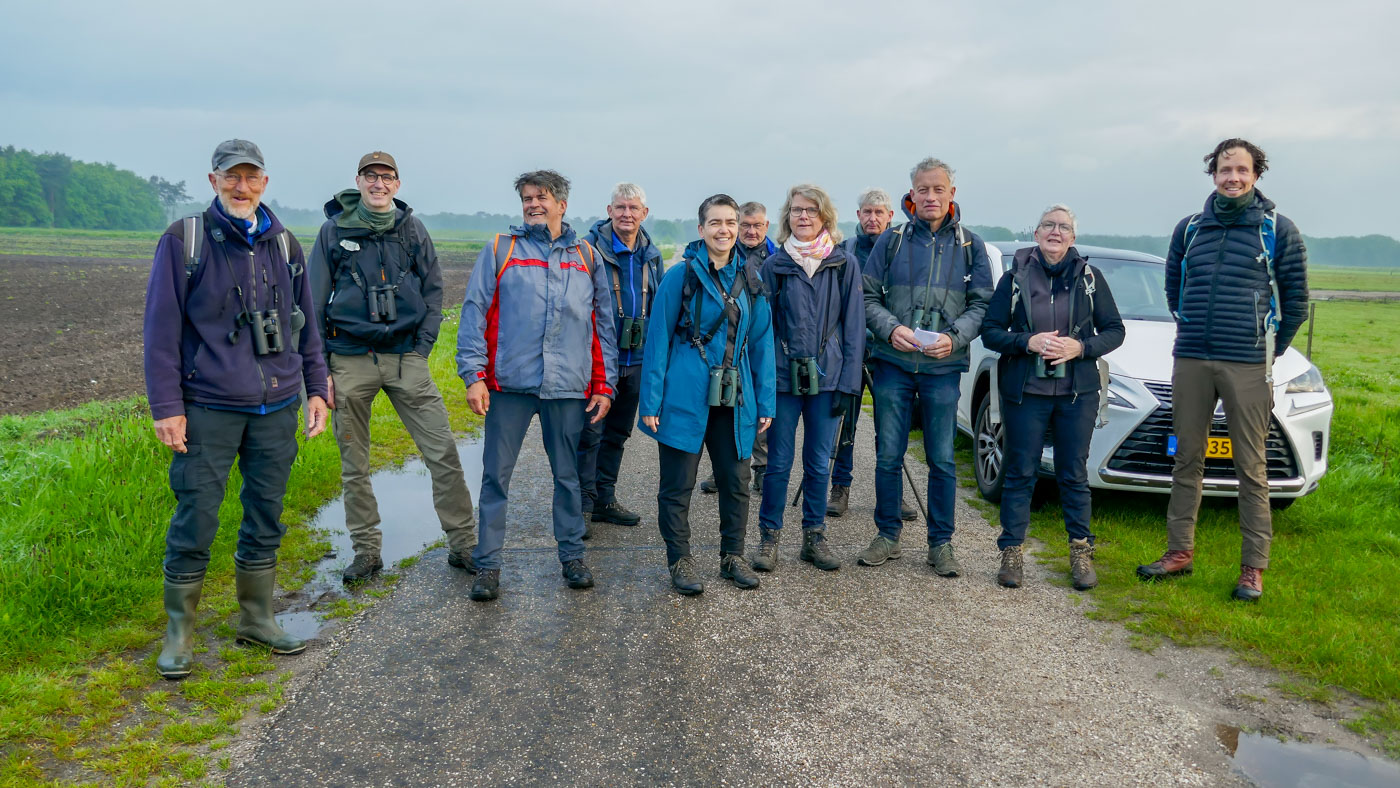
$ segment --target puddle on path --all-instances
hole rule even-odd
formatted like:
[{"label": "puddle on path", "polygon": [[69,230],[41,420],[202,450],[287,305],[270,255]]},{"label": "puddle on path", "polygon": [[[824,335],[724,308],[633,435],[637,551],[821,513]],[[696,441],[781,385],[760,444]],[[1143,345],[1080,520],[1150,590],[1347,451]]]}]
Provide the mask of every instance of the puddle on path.
[{"label": "puddle on path", "polygon": [[[430,475],[421,459],[413,458],[400,467],[382,470],[373,474],[371,480],[380,511],[382,538],[381,556],[388,570],[399,561],[422,552],[426,546],[444,537],[433,505]],[[313,578],[295,594],[288,610],[276,616],[278,623],[291,634],[304,639],[315,637],[325,625],[320,613],[336,600],[346,596],[340,573],[353,560],[354,552],[345,526],[343,498],[339,497],[323,506],[309,526],[321,530],[332,546],[316,566]],[[476,438],[457,442],[458,452],[473,501],[479,500],[483,447]]]},{"label": "puddle on path", "polygon": [[1393,788],[1400,784],[1400,765],[1378,758],[1316,744],[1297,742],[1281,742],[1276,738],[1260,734],[1243,732],[1237,726],[1216,725],[1216,736],[1231,758],[1234,767],[1246,777],[1267,788],[1309,788],[1326,786],[1330,788]]}]

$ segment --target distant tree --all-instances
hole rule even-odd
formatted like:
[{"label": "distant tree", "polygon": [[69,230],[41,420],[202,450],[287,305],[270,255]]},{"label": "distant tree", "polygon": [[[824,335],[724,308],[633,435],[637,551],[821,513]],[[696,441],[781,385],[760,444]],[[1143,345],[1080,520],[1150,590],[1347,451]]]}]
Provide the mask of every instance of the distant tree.
[{"label": "distant tree", "polygon": [[186,184],[183,180],[177,183],[173,183],[153,174],[148,180],[165,210],[167,220],[175,218],[175,210],[181,203],[189,201],[190,197],[186,191]]},{"label": "distant tree", "polygon": [[0,151],[0,226],[51,226],[53,219],[52,213],[42,199],[40,179],[31,156],[19,156],[12,146]]}]

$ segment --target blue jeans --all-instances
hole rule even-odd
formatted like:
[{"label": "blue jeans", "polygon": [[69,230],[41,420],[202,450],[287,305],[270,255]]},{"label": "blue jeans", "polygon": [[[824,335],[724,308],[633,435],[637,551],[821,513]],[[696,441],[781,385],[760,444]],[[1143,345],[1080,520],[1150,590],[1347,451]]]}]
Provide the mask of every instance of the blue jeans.
[{"label": "blue jeans", "polygon": [[810,397],[779,392],[777,396],[776,413],[768,432],[768,462],[762,484],[762,499],[759,518],[762,529],[781,529],[787,502],[787,493],[795,452],[795,438],[799,417],[803,423],[803,530],[824,528],[829,476],[829,468],[837,421],[831,414],[834,393],[825,391]]},{"label": "blue jeans", "polygon": [[577,466],[577,450],[585,419],[585,399],[542,399],[534,395],[494,391],[490,395],[490,406],[485,418],[478,543],[473,552],[474,563],[480,569],[500,569],[500,552],[504,542],[509,485],[524,437],[535,414],[539,414],[543,442],[554,478],[553,529],[561,563],[584,556],[583,535],[585,531]]},{"label": "blue jeans", "polygon": [[1036,481],[1046,432],[1052,425],[1055,468],[1066,529],[1070,539],[1094,539],[1090,529],[1091,497],[1087,479],[1087,458],[1098,407],[1098,393],[1084,395],[1042,396],[1023,394],[1022,403],[1003,402],[1006,454],[1003,468],[1004,478],[1000,514],[1002,530],[997,543],[999,549],[1023,544],[1029,524],[1031,498]]},{"label": "blue jeans", "polygon": [[928,540],[931,547],[950,542],[954,532],[954,507],[956,491],[956,472],[953,446],[960,379],[959,373],[927,374],[907,372],[892,364],[873,360],[869,365],[874,385],[877,453],[875,476],[876,496],[875,521],[880,535],[898,541],[902,528],[900,513],[903,491],[903,462],[908,446],[911,417],[911,402],[916,393],[921,404],[923,443],[929,469],[927,484]]}]

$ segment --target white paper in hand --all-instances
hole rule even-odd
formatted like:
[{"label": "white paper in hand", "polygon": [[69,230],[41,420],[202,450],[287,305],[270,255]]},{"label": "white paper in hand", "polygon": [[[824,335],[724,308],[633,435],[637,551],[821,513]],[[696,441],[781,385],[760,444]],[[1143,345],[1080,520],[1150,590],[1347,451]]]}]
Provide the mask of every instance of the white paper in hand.
[{"label": "white paper in hand", "polygon": [[915,328],[913,330],[915,343],[921,348],[935,343],[941,335],[940,332],[931,331]]}]

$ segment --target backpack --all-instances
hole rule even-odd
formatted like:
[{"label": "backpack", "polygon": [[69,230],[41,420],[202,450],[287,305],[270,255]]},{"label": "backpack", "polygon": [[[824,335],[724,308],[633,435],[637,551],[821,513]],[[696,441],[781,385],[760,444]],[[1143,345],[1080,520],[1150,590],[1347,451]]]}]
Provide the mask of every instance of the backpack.
[{"label": "backpack", "polygon": [[[184,266],[186,274],[186,298],[188,298],[188,286],[200,264],[204,237],[204,221],[203,212],[183,217],[180,223],[182,244],[184,248]],[[294,262],[291,255],[291,232],[284,228],[275,238],[289,271],[289,278],[293,281],[304,272],[304,266]],[[305,315],[297,304],[292,300],[292,311],[289,316],[291,332],[291,347],[300,350],[300,333],[305,324]],[[223,238],[222,230],[216,227],[212,233],[216,241],[222,242]]]},{"label": "backpack", "polygon": [[[971,238],[960,222],[955,228],[956,242],[962,248],[964,253],[965,271],[963,281],[965,285],[972,281],[974,270],[974,261]],[[902,223],[893,227],[894,237],[885,247],[885,273],[887,278],[910,223]],[[925,286],[925,299],[931,284],[933,272],[930,269],[930,285]],[[945,299],[939,310],[940,316],[946,303],[947,292],[945,289]],[[927,309],[929,305],[925,304],[919,308]],[[911,306],[913,304],[911,292]]]},{"label": "backpack", "polygon": [[[1265,365],[1266,379],[1272,386],[1273,380],[1272,371],[1277,330],[1280,324],[1281,300],[1275,268],[1277,209],[1265,212],[1263,221],[1259,226],[1259,239],[1262,253],[1255,260],[1265,264],[1271,290],[1268,312],[1265,317]],[[1181,322],[1190,322],[1180,311],[1186,285],[1188,253],[1198,234],[1203,214],[1198,212],[1190,217],[1184,230],[1186,241],[1180,260],[1180,284],[1178,300],[1178,310],[1172,315]]]},{"label": "backpack", "polygon": [[[735,348],[738,320],[738,310],[726,309],[706,333],[701,334],[698,327],[698,306],[691,306],[701,288],[700,278],[688,261],[681,261],[686,267],[682,286],[681,305],[682,312],[677,327],[677,332],[686,331],[686,340],[704,357],[705,349],[717,334],[722,326],[728,326],[724,364],[728,364],[742,357],[747,341],[747,335]],[[750,311],[753,309],[756,297],[763,294],[764,288],[761,278],[745,260],[737,262],[741,268],[729,293],[722,293],[727,308],[737,302],[735,296],[741,291],[747,294],[747,300]]]}]

